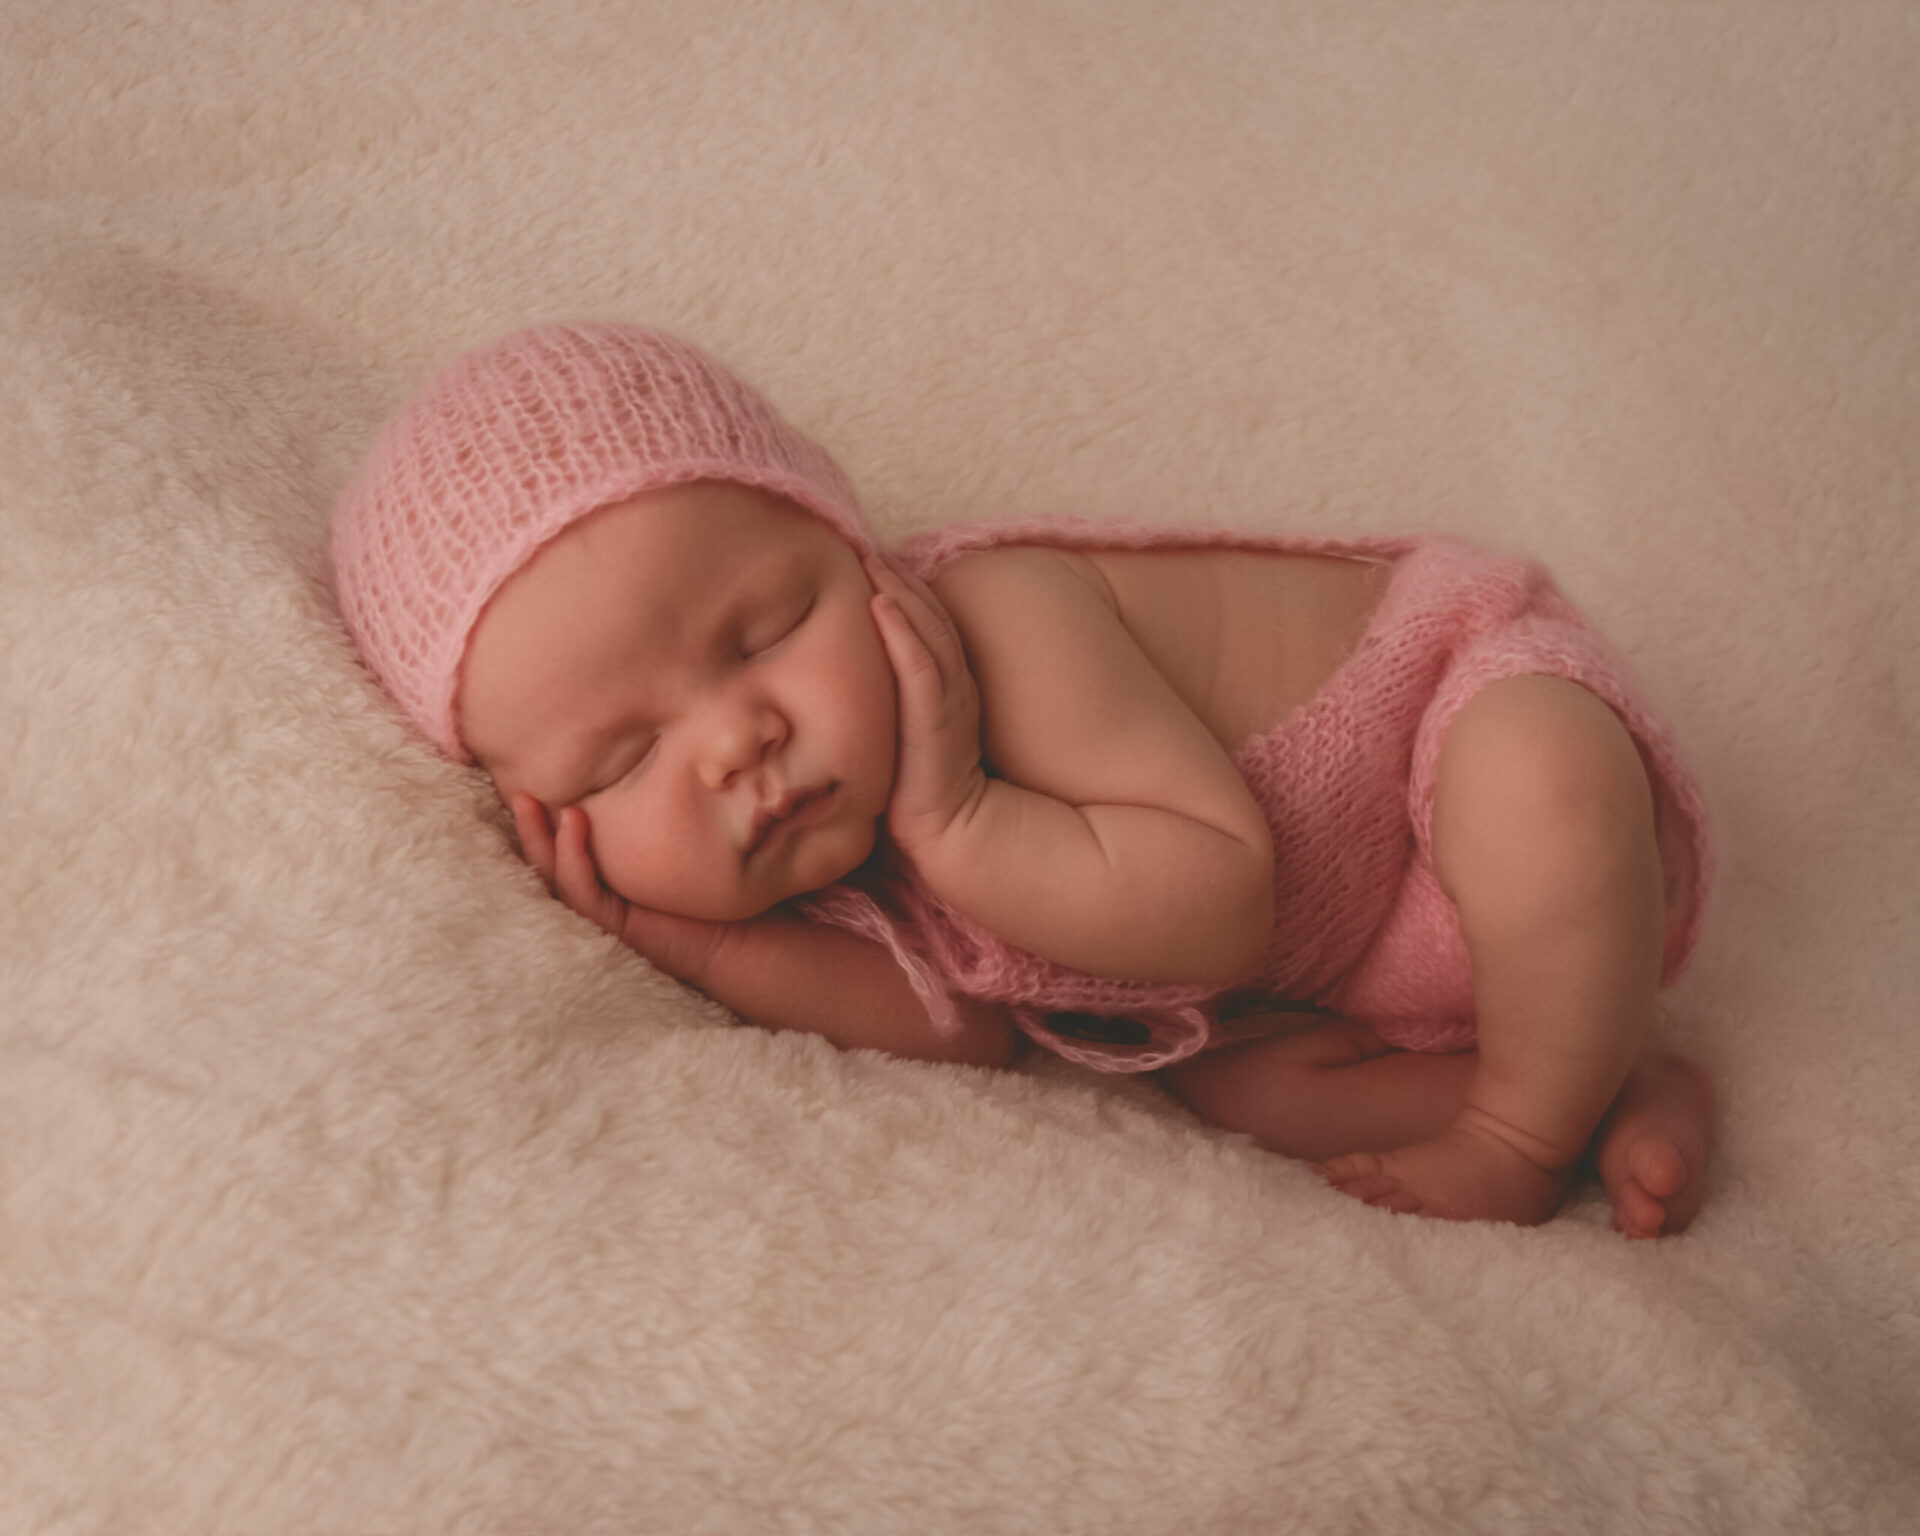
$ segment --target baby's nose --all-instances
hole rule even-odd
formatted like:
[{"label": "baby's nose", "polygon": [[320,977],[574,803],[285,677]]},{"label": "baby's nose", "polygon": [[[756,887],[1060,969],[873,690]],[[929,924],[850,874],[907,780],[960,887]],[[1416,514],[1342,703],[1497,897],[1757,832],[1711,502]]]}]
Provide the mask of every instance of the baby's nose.
[{"label": "baby's nose", "polygon": [[759,764],[785,737],[785,723],[779,712],[764,704],[756,702],[718,711],[707,736],[706,775],[714,788],[723,787],[736,774]]}]

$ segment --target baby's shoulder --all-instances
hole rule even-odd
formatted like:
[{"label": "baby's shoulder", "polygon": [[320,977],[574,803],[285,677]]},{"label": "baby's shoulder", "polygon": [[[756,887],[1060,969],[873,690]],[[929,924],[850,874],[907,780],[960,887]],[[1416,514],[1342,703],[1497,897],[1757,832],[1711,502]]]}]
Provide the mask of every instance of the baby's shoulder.
[{"label": "baby's shoulder", "polygon": [[1095,593],[1110,610],[1118,611],[1113,588],[1094,559],[1077,550],[1037,544],[1010,544],[963,552],[945,563],[932,579],[931,586],[945,600],[950,592],[970,596],[1023,588],[1045,587],[1068,579]]}]

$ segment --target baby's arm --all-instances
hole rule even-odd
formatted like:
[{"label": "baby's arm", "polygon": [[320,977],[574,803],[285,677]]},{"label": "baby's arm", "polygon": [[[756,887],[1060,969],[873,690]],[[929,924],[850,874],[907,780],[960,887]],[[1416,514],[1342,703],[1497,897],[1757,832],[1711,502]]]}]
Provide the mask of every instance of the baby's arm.
[{"label": "baby's arm", "polygon": [[711,951],[703,973],[679,977],[753,1024],[770,1029],[799,1030],[823,1036],[842,1049],[875,1048],[903,1058],[996,1067],[1011,1063],[1017,1039],[1006,1007],[965,998],[953,999],[961,1027],[950,1034],[936,1031],[896,959],[880,943],[776,910],[746,923],[725,925],[730,931]]},{"label": "baby's arm", "polygon": [[706,994],[754,1026],[818,1033],[843,1049],[872,1048],[906,1058],[1004,1067],[1015,1055],[1016,1036],[1006,1008],[969,999],[955,999],[961,1027],[950,1034],[936,1031],[896,960],[878,943],[777,910],[745,922],[716,923],[635,907],[604,887],[590,854],[587,817],[576,809],[563,809],[556,832],[538,802],[522,794],[512,805],[525,856],[562,901],[651,960],[659,969]]},{"label": "baby's arm", "polygon": [[[1152,663],[1102,596],[1051,550],[1013,548],[955,562],[933,588],[875,561],[876,613],[900,682],[901,762],[888,819],[890,833],[933,890],[1009,942],[1092,974],[1127,980],[1229,984],[1245,978],[1270,940],[1274,909],[1272,847],[1266,820],[1223,748]],[[997,774],[989,778],[981,765],[981,727]]]}]

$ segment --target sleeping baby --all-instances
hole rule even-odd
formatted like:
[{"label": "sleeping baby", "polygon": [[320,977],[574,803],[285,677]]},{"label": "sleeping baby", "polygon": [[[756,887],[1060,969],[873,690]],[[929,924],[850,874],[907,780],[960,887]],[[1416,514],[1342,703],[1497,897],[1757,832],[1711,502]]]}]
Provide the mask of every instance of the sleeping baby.
[{"label": "sleeping baby", "polygon": [[752,1023],[921,1058],[1004,1066],[1023,1037],[1096,1071],[1149,1072],[1202,1118],[1314,1165],[1336,1189],[1392,1211],[1537,1224],[1555,1211],[1584,1166],[1598,1170],[1620,1231],[1640,1238],[1684,1229],[1702,1203],[1715,1097],[1697,1064],[1647,1047],[1657,992],[1686,966],[1699,935],[1714,858],[1700,786],[1621,658],[1533,561],[1439,537],[1330,539],[1054,519],[937,530],[881,551],[836,463],[711,357],[669,336],[629,325],[537,326],[460,357],[396,412],[337,508],[333,548],[341,609],[369,668],[420,732],[448,757],[483,768],[511,810],[523,854],[565,904]]}]

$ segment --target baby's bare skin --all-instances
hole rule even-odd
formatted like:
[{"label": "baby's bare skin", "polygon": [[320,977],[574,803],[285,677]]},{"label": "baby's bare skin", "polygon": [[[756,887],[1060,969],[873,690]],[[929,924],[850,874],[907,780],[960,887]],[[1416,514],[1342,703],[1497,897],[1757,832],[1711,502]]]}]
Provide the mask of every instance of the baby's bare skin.
[{"label": "baby's bare skin", "polygon": [[1352,652],[1385,591],[1392,567],[1382,561],[1264,551],[1210,549],[1061,552],[1102,593],[1141,650],[1229,754],[1312,698]]},{"label": "baby's bare skin", "polygon": [[1706,1173],[1713,1137],[1717,1101],[1710,1077],[1697,1063],[1675,1054],[1650,1054],[1637,1064],[1596,1135],[1593,1160],[1612,1201],[1616,1229],[1633,1238],[1648,1238],[1684,1231],[1700,1208],[1706,1192]]}]

